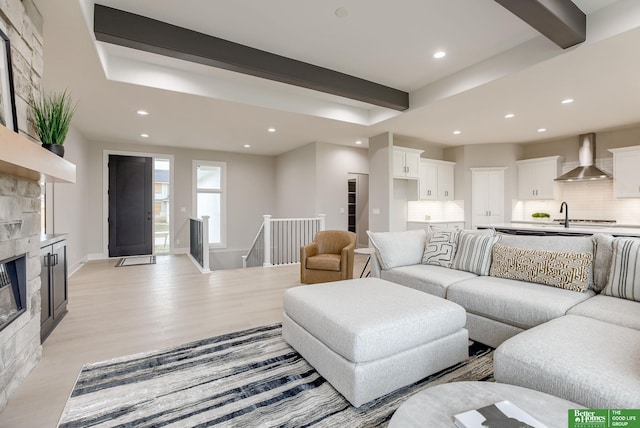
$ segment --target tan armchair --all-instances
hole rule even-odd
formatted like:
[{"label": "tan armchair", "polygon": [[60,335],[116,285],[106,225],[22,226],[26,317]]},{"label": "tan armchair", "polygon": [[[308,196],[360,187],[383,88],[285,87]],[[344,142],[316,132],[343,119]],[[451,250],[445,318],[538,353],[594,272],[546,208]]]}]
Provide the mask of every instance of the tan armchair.
[{"label": "tan armchair", "polygon": [[352,232],[335,230],[317,232],[313,242],[300,248],[300,281],[307,284],[343,280],[353,278],[354,253],[356,238],[356,234]]}]

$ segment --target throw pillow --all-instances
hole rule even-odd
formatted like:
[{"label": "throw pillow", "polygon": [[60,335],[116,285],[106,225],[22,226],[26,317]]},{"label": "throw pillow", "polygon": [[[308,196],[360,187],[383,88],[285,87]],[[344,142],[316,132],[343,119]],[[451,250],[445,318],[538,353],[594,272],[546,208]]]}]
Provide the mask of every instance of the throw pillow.
[{"label": "throw pillow", "polygon": [[426,245],[422,260],[422,264],[435,265],[450,268],[453,261],[456,251],[458,232],[457,230],[449,229],[447,230],[441,230],[433,233],[433,235]]},{"label": "throw pillow", "polygon": [[534,249],[525,249],[497,244],[493,248],[493,259],[490,271],[491,276],[518,280],[543,284],[574,291],[582,292],[588,288],[590,272],[592,267],[593,253],[589,252],[582,253],[562,252]]},{"label": "throw pillow", "polygon": [[594,291],[599,292],[603,290],[607,285],[613,258],[613,246],[614,238],[612,235],[601,233],[597,233],[592,236],[592,238],[594,245],[594,252],[593,275],[594,283],[593,287]]},{"label": "throw pillow", "polygon": [[479,275],[488,275],[491,262],[492,248],[495,243],[500,239],[499,236],[492,236],[465,231],[461,231],[459,236],[456,254],[452,266],[454,269],[467,271]]},{"label": "throw pillow", "polygon": [[426,231],[423,229],[414,230],[399,232],[376,232],[366,231],[376,252],[376,255],[382,269],[387,270],[400,266],[420,264],[423,256],[426,240]]},{"label": "throw pillow", "polygon": [[640,239],[626,238],[615,238],[613,242],[613,252],[611,269],[607,285],[602,292],[602,294],[629,300],[640,301]]}]

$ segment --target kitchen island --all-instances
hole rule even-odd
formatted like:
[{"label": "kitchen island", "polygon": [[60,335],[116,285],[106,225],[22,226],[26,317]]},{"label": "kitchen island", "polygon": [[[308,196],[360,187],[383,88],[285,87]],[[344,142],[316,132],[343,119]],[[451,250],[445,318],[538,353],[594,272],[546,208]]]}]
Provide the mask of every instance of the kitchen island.
[{"label": "kitchen island", "polygon": [[640,237],[640,226],[620,225],[598,225],[579,223],[581,224],[571,224],[566,228],[557,222],[517,222],[483,225],[479,225],[478,229],[494,228],[498,232],[523,235],[534,235],[545,236],[549,235],[564,236],[588,236],[597,233],[606,233],[615,236]]}]

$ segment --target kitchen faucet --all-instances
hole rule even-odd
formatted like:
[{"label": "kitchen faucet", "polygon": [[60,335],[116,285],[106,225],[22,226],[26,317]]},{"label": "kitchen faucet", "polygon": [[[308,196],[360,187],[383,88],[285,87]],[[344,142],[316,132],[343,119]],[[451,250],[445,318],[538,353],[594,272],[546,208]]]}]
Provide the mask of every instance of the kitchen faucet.
[{"label": "kitchen faucet", "polygon": [[563,201],[561,204],[560,209],[560,213],[563,213],[563,207],[564,209],[565,217],[564,222],[564,226],[565,228],[569,228],[568,210],[568,206],[566,202]]}]

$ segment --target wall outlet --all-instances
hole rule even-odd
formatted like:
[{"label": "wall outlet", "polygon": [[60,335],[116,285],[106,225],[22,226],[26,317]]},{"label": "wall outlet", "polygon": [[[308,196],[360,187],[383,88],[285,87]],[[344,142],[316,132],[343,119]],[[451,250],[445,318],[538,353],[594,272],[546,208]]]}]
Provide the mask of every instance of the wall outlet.
[{"label": "wall outlet", "polygon": [[186,207],[181,207],[180,210],[181,213],[186,213]]},{"label": "wall outlet", "polygon": [[345,209],[344,208],[340,208],[339,211],[340,214],[344,214],[345,213]]},{"label": "wall outlet", "polygon": [[380,209],[378,208],[373,208],[372,210],[372,214],[377,215],[381,214],[380,213]]}]

